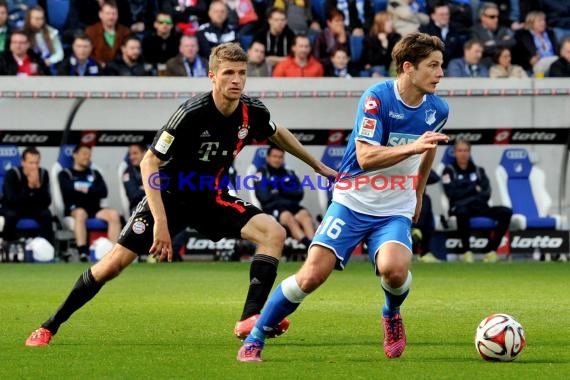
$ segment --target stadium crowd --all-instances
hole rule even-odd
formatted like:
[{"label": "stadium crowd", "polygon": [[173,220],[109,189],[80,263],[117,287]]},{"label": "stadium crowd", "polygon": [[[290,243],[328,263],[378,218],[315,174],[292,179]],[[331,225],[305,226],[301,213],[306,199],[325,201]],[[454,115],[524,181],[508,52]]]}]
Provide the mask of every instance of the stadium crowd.
[{"label": "stadium crowd", "polygon": [[488,0],[327,0],[73,0],[65,1],[35,0],[0,0],[0,75],[139,76],[175,76],[206,77],[207,71],[206,62],[211,49],[221,43],[235,41],[249,50],[253,65],[250,76],[320,77],[324,76],[348,78],[358,76],[395,77],[391,53],[396,42],[411,32],[419,31],[440,37],[445,43],[444,64],[447,76],[509,78],[556,76],[570,77],[570,0]]}]

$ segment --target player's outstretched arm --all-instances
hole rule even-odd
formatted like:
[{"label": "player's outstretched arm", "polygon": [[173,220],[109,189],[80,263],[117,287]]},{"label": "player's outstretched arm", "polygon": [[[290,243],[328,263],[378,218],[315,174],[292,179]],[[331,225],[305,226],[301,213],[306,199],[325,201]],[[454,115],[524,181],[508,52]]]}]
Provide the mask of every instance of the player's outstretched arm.
[{"label": "player's outstretched arm", "polygon": [[336,171],[325,165],[309,153],[289,130],[281,125],[277,125],[276,133],[269,139],[273,142],[289,153],[295,156],[310,166],[318,173],[326,177],[336,177],[337,173]]},{"label": "player's outstretched arm", "polygon": [[153,244],[148,252],[163,262],[166,258],[170,263],[172,260],[172,244],[168,228],[168,224],[160,189],[160,185],[157,181],[157,175],[161,161],[149,148],[140,164],[143,184],[148,203],[154,220]]}]

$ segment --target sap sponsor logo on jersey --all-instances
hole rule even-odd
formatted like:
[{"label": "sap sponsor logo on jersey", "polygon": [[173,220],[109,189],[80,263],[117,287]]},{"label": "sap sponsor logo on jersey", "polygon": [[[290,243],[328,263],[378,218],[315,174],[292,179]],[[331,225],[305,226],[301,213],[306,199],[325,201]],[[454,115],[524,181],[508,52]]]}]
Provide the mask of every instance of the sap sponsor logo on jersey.
[{"label": "sap sponsor logo on jersey", "polygon": [[377,121],[374,119],[364,117],[361,123],[360,130],[359,134],[365,137],[373,137],[375,132]]},{"label": "sap sponsor logo on jersey", "polygon": [[20,144],[20,143],[35,144],[43,144],[49,139],[48,135],[32,133],[16,134],[5,133],[2,137],[1,143],[5,143]]},{"label": "sap sponsor logo on jersey", "polygon": [[399,133],[391,132],[388,138],[388,142],[387,146],[393,146],[404,145],[415,142],[419,136],[417,135],[411,134]]},{"label": "sap sponsor logo on jersey", "polygon": [[373,96],[367,96],[364,103],[364,107],[363,112],[366,113],[374,115],[378,115],[379,108],[380,104],[380,100],[377,98]]}]

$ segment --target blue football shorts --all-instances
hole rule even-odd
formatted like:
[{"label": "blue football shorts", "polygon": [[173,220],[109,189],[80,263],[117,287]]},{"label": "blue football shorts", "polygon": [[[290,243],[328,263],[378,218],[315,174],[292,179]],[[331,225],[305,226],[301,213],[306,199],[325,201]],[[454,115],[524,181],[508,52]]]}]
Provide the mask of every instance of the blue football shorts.
[{"label": "blue football shorts", "polygon": [[311,245],[320,245],[331,249],[338,259],[337,269],[342,270],[349,260],[354,249],[361,241],[367,243],[369,258],[375,267],[375,257],[381,246],[388,242],[396,242],[405,246],[412,253],[411,224],[411,220],[403,216],[388,216],[382,217],[369,215],[356,212],[341,204],[332,201],[316,233]]}]

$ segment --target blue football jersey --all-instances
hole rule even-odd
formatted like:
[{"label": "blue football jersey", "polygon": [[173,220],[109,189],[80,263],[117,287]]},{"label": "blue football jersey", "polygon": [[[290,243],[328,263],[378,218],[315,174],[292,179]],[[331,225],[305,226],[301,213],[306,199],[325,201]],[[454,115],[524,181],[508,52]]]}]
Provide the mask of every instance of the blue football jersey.
[{"label": "blue football jersey", "polygon": [[399,96],[395,79],[375,84],[366,90],[359,101],[355,122],[339,172],[339,179],[336,183],[333,194],[333,200],[361,213],[379,216],[400,215],[410,217],[414,214],[416,202],[416,187],[421,155],[413,155],[390,167],[366,171],[359,166],[356,155],[356,140],[389,147],[412,143],[426,131],[441,131],[447,120],[449,111],[448,104],[438,96],[431,94],[426,94],[421,104],[414,107],[405,104]]}]

